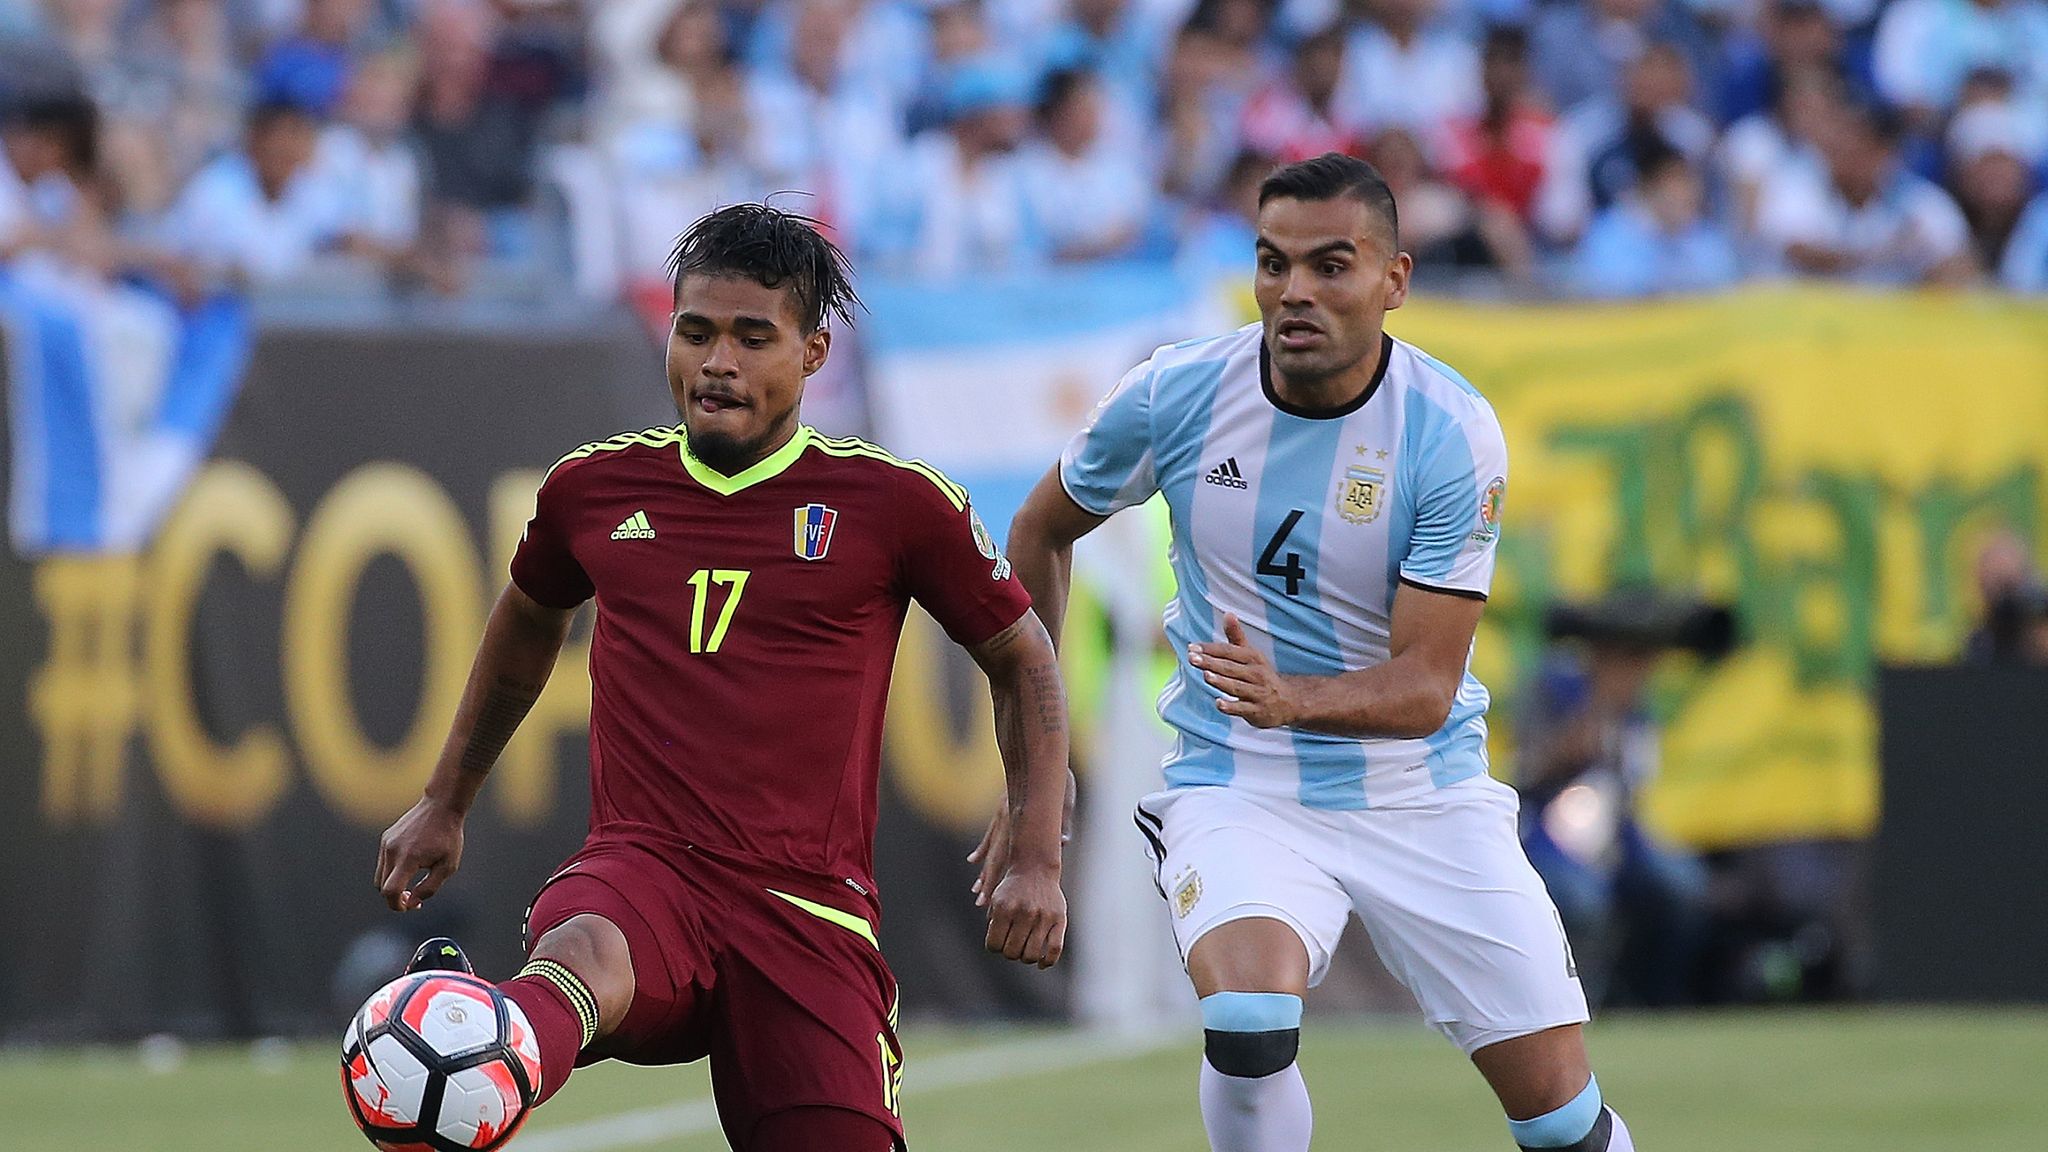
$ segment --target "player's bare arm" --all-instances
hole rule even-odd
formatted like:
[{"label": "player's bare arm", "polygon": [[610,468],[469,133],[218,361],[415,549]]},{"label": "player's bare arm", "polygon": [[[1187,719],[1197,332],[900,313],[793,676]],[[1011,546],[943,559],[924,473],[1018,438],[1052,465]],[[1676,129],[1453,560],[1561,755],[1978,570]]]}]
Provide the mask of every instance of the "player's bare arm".
[{"label": "player's bare arm", "polygon": [[1013,519],[1005,551],[1020,582],[1032,597],[1034,609],[1056,646],[1060,635],[1071,582],[1073,544],[1107,520],[1079,507],[1060,482],[1057,464],[1041,478]]},{"label": "player's bare arm", "polygon": [[968,650],[988,677],[993,697],[997,739],[1006,772],[1005,834],[985,846],[986,863],[1000,870],[992,889],[982,886],[989,912],[988,949],[1023,963],[1049,969],[1063,953],[1067,906],[1060,886],[1062,841],[1071,790],[1065,697],[1052,640],[1034,612],[1027,611],[1015,624]]},{"label": "player's bare arm", "polygon": [[544,607],[509,582],[491,613],[449,735],[421,799],[382,835],[374,880],[391,909],[404,912],[419,907],[458,869],[462,852],[464,820],[502,750],[543,690],[566,638],[573,611]]},{"label": "player's bare arm", "polygon": [[1220,710],[1261,728],[1287,726],[1355,738],[1420,738],[1434,733],[1446,723],[1465,671],[1465,665],[1484,603],[1482,599],[1402,585],[1395,595],[1390,632],[1390,658],[1382,664],[1336,676],[1289,676],[1280,674],[1269,657],[1250,644],[1236,615],[1226,614],[1224,642],[1190,645],[1189,660],[1226,697],[1217,703]]},{"label": "player's bare arm", "polygon": [[[1072,544],[1105,521],[1077,506],[1061,486],[1055,465],[1038,483],[1013,519],[1005,551],[1017,578],[1032,596],[1034,612],[1055,648],[1060,635],[1071,581]],[[1005,853],[1010,837],[1009,805],[1000,805],[980,843],[967,858],[981,869],[972,886],[978,904],[986,904],[1007,863]],[[1076,793],[1072,773],[1068,773],[1063,818],[1069,836]]]}]

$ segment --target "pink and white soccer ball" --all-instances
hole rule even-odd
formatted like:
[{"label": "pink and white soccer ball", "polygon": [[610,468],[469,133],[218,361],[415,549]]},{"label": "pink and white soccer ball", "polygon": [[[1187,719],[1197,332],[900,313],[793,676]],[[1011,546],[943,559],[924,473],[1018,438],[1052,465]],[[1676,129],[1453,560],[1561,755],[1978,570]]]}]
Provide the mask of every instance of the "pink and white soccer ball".
[{"label": "pink and white soccer ball", "polygon": [[374,1144],[388,1152],[490,1152],[503,1146],[522,1124],[540,1086],[539,1048],[522,1009],[485,981],[462,973],[434,971],[400,977],[376,992],[357,1014],[344,1038],[341,1067],[344,1093],[354,1120]]}]

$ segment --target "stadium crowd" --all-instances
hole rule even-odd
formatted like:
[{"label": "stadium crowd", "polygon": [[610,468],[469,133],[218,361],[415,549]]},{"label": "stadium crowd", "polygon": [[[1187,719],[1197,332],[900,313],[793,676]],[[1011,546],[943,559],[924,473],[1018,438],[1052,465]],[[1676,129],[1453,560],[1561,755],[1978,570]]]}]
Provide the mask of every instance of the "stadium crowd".
[{"label": "stadium crowd", "polygon": [[799,189],[868,270],[939,278],[1145,256],[1218,272],[1244,267],[1257,177],[1272,164],[1338,148],[1369,157],[1399,193],[1405,240],[1426,275],[1496,290],[1624,297],[1707,290],[1758,277],[2048,289],[2048,2],[2029,0],[588,0],[0,0],[0,98],[8,111],[0,189],[0,260],[33,253],[88,270],[149,272],[188,296],[219,286],[350,285],[454,294],[514,273],[596,297],[658,291],[671,238],[712,205]]}]

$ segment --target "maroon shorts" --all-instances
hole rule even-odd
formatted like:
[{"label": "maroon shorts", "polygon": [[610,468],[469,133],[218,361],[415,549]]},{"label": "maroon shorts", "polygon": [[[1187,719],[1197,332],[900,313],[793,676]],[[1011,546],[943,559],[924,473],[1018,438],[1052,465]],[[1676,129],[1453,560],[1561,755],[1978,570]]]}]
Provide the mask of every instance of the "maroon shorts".
[{"label": "maroon shorts", "polygon": [[747,1149],[756,1124],[767,1115],[794,1107],[833,1106],[868,1115],[890,1127],[903,1147],[900,1115],[901,1049],[895,1033],[897,985],[875,942],[871,903],[849,889],[782,873],[765,873],[694,849],[598,833],[542,887],[527,915],[526,948],[572,916],[595,913],[618,926],[628,943],[637,987],[625,1020],[579,1056],[578,1065],[605,1059],[652,1065],[685,1063],[709,1056],[720,1121],[733,1148]]}]

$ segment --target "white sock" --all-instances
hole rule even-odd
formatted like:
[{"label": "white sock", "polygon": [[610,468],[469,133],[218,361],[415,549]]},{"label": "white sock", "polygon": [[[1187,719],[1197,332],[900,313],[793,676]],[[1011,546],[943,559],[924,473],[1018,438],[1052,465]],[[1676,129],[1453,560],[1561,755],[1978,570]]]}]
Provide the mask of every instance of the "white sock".
[{"label": "white sock", "polygon": [[1612,1121],[1612,1125],[1607,1152],[1635,1152],[1635,1146],[1629,1133],[1620,1116],[1610,1107],[1608,1111]]},{"label": "white sock", "polygon": [[1305,1082],[1297,1062],[1276,1073],[1258,1079],[1228,1076],[1218,1071],[1204,1059],[1200,1079],[1200,1105],[1212,1152],[1307,1152],[1312,1128],[1312,1109]]}]

